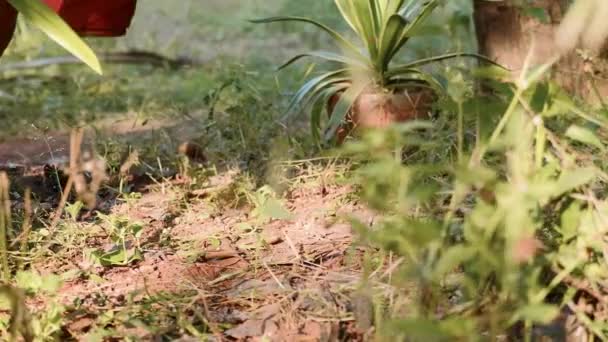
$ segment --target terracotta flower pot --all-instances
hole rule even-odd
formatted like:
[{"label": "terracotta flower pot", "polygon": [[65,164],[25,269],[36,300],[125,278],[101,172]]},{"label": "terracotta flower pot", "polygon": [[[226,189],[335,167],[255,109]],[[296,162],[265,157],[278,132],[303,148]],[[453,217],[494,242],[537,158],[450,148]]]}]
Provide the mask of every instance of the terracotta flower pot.
[{"label": "terracotta flower pot", "polygon": [[[338,143],[342,143],[350,133],[359,128],[386,128],[392,124],[420,118],[428,114],[435,99],[433,92],[428,89],[421,88],[419,89],[411,89],[393,93],[389,93],[378,91],[367,91],[360,95],[356,100],[343,125],[340,126],[336,134]],[[340,99],[341,93],[333,95],[329,100],[327,109],[330,116]]]},{"label": "terracotta flower pot", "polygon": [[[43,0],[47,5],[55,11],[81,36],[93,36],[114,37],[124,35],[131,22],[136,6],[136,0]],[[17,12],[9,3],[4,0],[0,0],[0,57],[12,38],[15,28],[17,16]]]}]

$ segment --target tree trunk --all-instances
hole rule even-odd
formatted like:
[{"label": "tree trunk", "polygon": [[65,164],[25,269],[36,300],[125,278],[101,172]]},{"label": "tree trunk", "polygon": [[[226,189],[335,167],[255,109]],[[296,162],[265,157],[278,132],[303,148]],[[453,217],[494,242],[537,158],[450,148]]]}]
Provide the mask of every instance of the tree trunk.
[{"label": "tree trunk", "polygon": [[[474,17],[479,45],[481,53],[512,70],[513,77],[517,77],[521,71],[527,59],[531,66],[542,64],[551,60],[558,52],[554,37],[555,32],[567,9],[567,1],[561,0],[533,0],[533,6],[544,10],[548,20],[544,21],[526,14],[523,10],[508,0],[499,2],[482,0],[474,0],[475,13]],[[602,94],[608,94],[608,84],[602,77],[602,67],[598,65],[591,65],[575,53],[562,58],[553,71],[553,77],[560,85],[573,94],[589,99],[598,96],[589,96],[592,92],[590,79],[593,77],[597,86]]]}]

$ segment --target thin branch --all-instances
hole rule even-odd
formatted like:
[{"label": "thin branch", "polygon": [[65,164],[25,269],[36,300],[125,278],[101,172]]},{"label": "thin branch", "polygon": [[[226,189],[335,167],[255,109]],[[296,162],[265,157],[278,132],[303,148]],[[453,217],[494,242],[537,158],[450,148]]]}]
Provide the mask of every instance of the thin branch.
[{"label": "thin branch", "polygon": [[[98,58],[103,63],[110,64],[138,64],[136,65],[146,64],[158,67],[163,67],[176,68],[199,65],[201,62],[186,58],[179,58],[173,59],[153,52],[134,50],[123,52],[115,52],[99,53]],[[21,62],[9,63],[0,65],[0,72],[28,69],[33,69],[42,68],[55,65],[62,65],[81,64],[82,62],[74,56],[68,56],[50,57]]]}]

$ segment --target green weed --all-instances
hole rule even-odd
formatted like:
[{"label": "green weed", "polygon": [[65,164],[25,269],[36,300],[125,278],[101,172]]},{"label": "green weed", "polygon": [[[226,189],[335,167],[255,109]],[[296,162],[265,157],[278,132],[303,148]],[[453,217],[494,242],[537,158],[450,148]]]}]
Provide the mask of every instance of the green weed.
[{"label": "green weed", "polygon": [[89,252],[89,256],[92,261],[103,266],[125,266],[137,261],[143,260],[143,256],[140,244],[140,238],[144,228],[141,223],[132,222],[129,218],[115,215],[105,215],[98,212],[98,216],[106,226],[104,228],[114,245],[109,251],[98,249]]}]

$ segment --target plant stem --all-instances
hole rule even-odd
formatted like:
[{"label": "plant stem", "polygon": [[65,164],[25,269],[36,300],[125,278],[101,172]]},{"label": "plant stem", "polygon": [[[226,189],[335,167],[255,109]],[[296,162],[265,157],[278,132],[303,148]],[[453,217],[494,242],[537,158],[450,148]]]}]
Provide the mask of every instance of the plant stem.
[{"label": "plant stem", "polygon": [[9,184],[7,175],[4,171],[0,175],[0,246],[0,254],[2,269],[2,279],[7,282],[10,280],[10,272],[8,256],[7,229],[9,225],[8,223],[10,220],[10,211],[7,212],[4,202],[10,200],[4,197],[8,194],[8,188]]},{"label": "plant stem", "polygon": [[541,117],[539,116],[533,119],[536,126],[536,141],[535,148],[536,146],[535,155],[535,161],[536,169],[538,170],[543,167],[544,153],[546,146],[546,134],[544,124]]},{"label": "plant stem", "polygon": [[470,159],[473,166],[474,165],[479,164],[484,157],[487,152],[489,146],[496,142],[509,120],[517,108],[519,103],[519,99],[522,94],[524,90],[521,88],[517,88],[513,97],[508,107],[497,126],[493,132],[488,142],[478,150],[475,157]]},{"label": "plant stem", "polygon": [[457,145],[458,143],[458,159],[459,163],[462,162],[463,158],[464,150],[464,119],[463,106],[462,101],[458,101],[458,125],[457,129],[458,133],[458,140]]},{"label": "plant stem", "polygon": [[599,102],[599,103],[604,111],[608,110],[608,106],[607,105],[603,99],[603,97],[597,86],[597,84],[594,77],[592,76],[589,77],[589,78],[591,86],[592,89],[594,94],[597,98]]},{"label": "plant stem", "polygon": [[22,226],[21,242],[20,251],[21,258],[19,262],[19,266],[18,269],[23,270],[24,266],[23,258],[28,251],[28,246],[29,236],[31,231],[32,213],[31,194],[31,190],[28,188],[25,193],[24,207],[25,212],[24,219]]},{"label": "plant stem", "polygon": [[524,324],[525,324],[524,331],[524,341],[527,342],[531,342],[532,340],[532,324],[530,320],[526,320]]},{"label": "plant stem", "polygon": [[479,147],[481,143],[481,117],[479,111],[479,110],[477,107],[476,114],[476,125],[475,148]]}]

